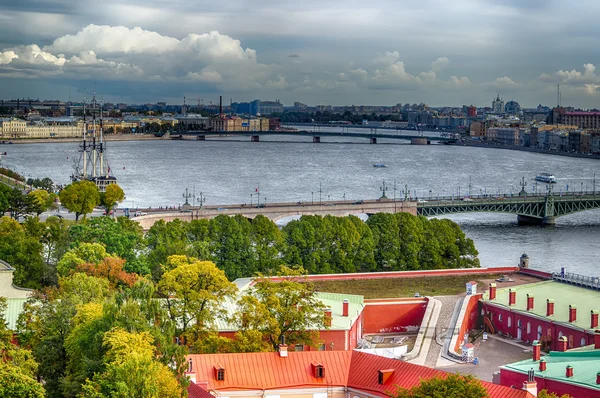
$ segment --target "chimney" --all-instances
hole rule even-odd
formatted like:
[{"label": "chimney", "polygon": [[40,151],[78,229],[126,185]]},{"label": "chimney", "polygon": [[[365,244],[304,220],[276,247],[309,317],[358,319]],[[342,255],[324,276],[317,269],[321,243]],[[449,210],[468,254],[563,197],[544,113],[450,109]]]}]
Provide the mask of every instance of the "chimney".
[{"label": "chimney", "polygon": [[600,349],[600,330],[595,330],[594,333],[594,349]]},{"label": "chimney", "polygon": [[516,291],[512,289],[509,289],[509,306],[515,305],[516,303]]},{"label": "chimney", "polygon": [[540,359],[539,366],[539,371],[543,372],[544,371],[546,370],[546,363],[545,359],[541,358],[543,359]]},{"label": "chimney", "polygon": [[567,350],[568,344],[567,337],[565,336],[563,336],[558,339],[557,347],[557,351],[562,352],[568,351]]},{"label": "chimney", "polygon": [[530,311],[534,309],[534,298],[533,294],[527,294],[527,311]]},{"label": "chimney", "polygon": [[554,300],[550,299],[547,299],[547,311],[546,316],[553,316],[554,314]]},{"label": "chimney", "polygon": [[574,373],[573,372],[573,367],[571,365],[567,365],[566,370],[566,377],[569,378],[573,377]]},{"label": "chimney", "polygon": [[324,314],[324,320],[325,326],[330,327],[332,323],[332,309],[330,308],[326,308]]},{"label": "chimney", "polygon": [[343,301],[342,310],[342,316],[347,317],[348,317],[349,313],[349,301],[348,299],[344,299]]},{"label": "chimney", "polygon": [[569,305],[569,322],[571,323],[576,321],[577,317],[577,313],[576,306],[574,305]]},{"label": "chimney", "polygon": [[599,313],[598,311],[591,310],[591,321],[590,328],[596,328],[598,327]]},{"label": "chimney", "polygon": [[537,383],[535,380],[535,372],[533,368],[532,368],[527,372],[528,376],[528,377],[527,381],[523,382],[523,385],[522,390],[524,390],[534,396],[537,396]]},{"label": "chimney", "polygon": [[222,111],[222,95],[220,96],[219,107],[219,114],[220,114],[224,113]]},{"label": "chimney", "polygon": [[279,356],[282,358],[287,358],[288,356],[288,346],[284,344],[279,344]]},{"label": "chimney", "polygon": [[489,286],[489,300],[495,300],[496,298],[496,283],[491,283]]},{"label": "chimney", "polygon": [[540,345],[539,341],[535,340],[533,343],[533,361],[539,361],[541,356],[541,343]]}]

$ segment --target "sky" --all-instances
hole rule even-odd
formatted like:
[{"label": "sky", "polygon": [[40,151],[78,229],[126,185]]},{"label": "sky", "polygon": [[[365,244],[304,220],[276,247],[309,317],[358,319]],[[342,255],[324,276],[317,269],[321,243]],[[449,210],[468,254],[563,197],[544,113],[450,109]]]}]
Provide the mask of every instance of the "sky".
[{"label": "sky", "polygon": [[387,105],[424,102],[431,106],[490,105],[497,92],[505,101],[515,100],[525,107],[557,104],[557,84],[561,86],[562,104],[585,108],[600,108],[600,51],[600,27],[596,17],[600,12],[600,2],[593,0],[564,1],[546,0],[368,0],[302,0],[228,0],[224,1],[142,0],[21,0],[0,2],[0,99],[23,98],[57,99],[79,101],[95,89],[101,99],[113,102],[182,104],[184,95],[190,103],[217,103],[220,94],[225,101],[278,100],[289,106],[295,101],[311,104],[350,105],[354,104]]}]

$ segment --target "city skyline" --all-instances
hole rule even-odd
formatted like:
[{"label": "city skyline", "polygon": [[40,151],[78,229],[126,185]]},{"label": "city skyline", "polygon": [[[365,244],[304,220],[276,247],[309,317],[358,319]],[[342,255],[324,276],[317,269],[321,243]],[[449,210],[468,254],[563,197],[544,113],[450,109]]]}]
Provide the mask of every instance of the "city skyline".
[{"label": "city skyline", "polygon": [[135,103],[156,102],[181,103],[184,95],[193,103],[202,98],[206,105],[223,94],[225,102],[260,99],[332,105],[418,103],[423,102],[435,107],[468,105],[489,106],[498,92],[507,101],[513,99],[526,108],[556,104],[556,85],[561,84],[562,103],[584,108],[598,107],[600,79],[595,67],[600,61],[588,48],[598,34],[592,11],[600,11],[600,4],[584,1],[564,9],[556,1],[531,1],[526,4],[488,0],[475,3],[461,1],[448,4],[432,0],[409,5],[379,0],[368,4],[359,1],[295,4],[232,2],[225,10],[212,3],[134,1],[124,5],[110,1],[100,4],[84,1],[77,5],[58,0],[48,4],[29,1],[0,5],[0,84],[4,98],[33,97],[81,100],[85,89],[90,94],[94,86],[105,101]]}]

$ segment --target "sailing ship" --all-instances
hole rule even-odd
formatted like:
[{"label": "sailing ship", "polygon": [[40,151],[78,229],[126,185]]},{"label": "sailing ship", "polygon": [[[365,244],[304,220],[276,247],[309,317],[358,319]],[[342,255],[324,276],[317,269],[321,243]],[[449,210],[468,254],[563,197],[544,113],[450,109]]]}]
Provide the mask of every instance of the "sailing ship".
[{"label": "sailing ship", "polygon": [[76,160],[74,166],[74,172],[70,179],[74,182],[79,181],[90,181],[95,183],[100,192],[105,192],[108,186],[117,183],[117,179],[111,174],[111,169],[105,156],[106,148],[103,137],[103,103],[100,104],[99,113],[99,120],[98,127],[96,122],[97,108],[96,96],[94,91],[92,103],[91,123],[87,120],[85,99],[84,97],[83,112],[84,116],[83,123],[82,140],[79,151],[79,159]]}]

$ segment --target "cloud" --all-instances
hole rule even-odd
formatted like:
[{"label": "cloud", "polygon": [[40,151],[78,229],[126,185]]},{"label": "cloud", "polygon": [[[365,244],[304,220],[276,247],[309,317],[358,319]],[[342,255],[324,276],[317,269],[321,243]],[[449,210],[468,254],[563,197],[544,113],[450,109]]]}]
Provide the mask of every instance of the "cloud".
[{"label": "cloud", "polygon": [[590,62],[583,65],[583,71],[579,71],[575,69],[569,70],[559,70],[552,74],[543,73],[538,77],[542,82],[560,84],[562,89],[570,89],[590,95],[596,94],[600,87],[600,77],[596,72],[596,66]]},{"label": "cloud", "polygon": [[296,54],[290,54],[289,53],[288,58],[300,58],[300,55]]},{"label": "cloud", "polygon": [[269,84],[280,88],[283,84],[281,79],[270,80],[277,68],[271,65],[259,64],[255,49],[243,48],[240,41],[216,31],[201,34],[191,33],[181,40],[137,27],[132,29],[122,26],[106,26],[88,25],[75,34],[69,34],[57,38],[49,45],[42,48],[35,44],[4,49],[0,54],[0,73],[7,75],[45,78],[52,77],[79,79],[96,79],[119,80],[126,79],[151,82],[162,81],[166,82],[183,81],[213,85],[219,85],[225,88],[249,89]]},{"label": "cloud", "polygon": [[448,67],[450,60],[446,57],[441,57],[432,62],[432,71],[439,73],[440,72],[444,70]]},{"label": "cloud", "polygon": [[497,90],[512,90],[524,86],[520,83],[516,82],[507,76],[497,78],[493,81],[484,83],[484,84],[488,89]]}]

